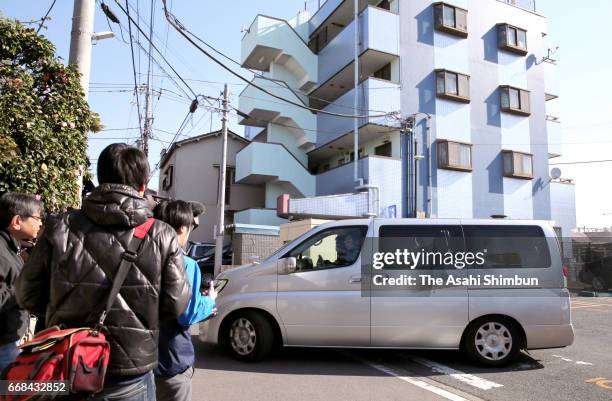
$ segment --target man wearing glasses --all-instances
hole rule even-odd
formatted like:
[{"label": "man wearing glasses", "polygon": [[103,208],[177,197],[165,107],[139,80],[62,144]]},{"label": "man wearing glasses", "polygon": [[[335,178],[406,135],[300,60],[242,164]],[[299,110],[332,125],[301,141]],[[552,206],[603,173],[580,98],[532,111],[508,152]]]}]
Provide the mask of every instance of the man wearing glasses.
[{"label": "man wearing glasses", "polygon": [[5,193],[0,198],[0,371],[14,361],[19,353],[16,347],[18,341],[26,331],[29,320],[29,314],[17,305],[15,291],[15,284],[24,262],[20,256],[20,241],[31,241],[35,240],[42,225],[43,215],[43,205],[34,195],[21,193]]}]

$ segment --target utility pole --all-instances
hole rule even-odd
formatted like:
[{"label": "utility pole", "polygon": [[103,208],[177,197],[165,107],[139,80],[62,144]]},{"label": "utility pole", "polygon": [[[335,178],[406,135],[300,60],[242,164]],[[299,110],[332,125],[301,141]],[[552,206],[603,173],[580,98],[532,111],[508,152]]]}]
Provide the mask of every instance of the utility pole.
[{"label": "utility pole", "polygon": [[[148,56],[147,83],[145,89],[145,113],[142,136],[142,150],[148,158],[149,152],[149,140],[152,135],[152,126],[153,120],[151,99],[152,85],[152,41],[150,41],[149,44]],[[149,30],[149,38],[153,38],[154,16],[154,1],[151,4]]]},{"label": "utility pole", "polygon": [[143,151],[148,158],[149,152],[149,138],[151,137],[152,129],[152,124],[153,120],[151,102],[151,75],[149,72],[145,92],[145,113],[143,129],[141,144]]},{"label": "utility pole", "polygon": [[[78,72],[80,73],[80,81],[81,87],[84,93],[85,101],[88,97],[90,69],[91,69],[91,59],[95,0],[74,0],[73,14],[69,55],[69,64],[76,64]],[[77,180],[78,184],[77,189],[77,207],[81,207],[81,202],[83,186],[83,174],[84,166],[79,166]]]},{"label": "utility pole", "polygon": [[223,111],[222,118],[222,143],[221,160],[219,173],[218,210],[218,219],[215,248],[214,267],[214,278],[219,274],[222,263],[223,244],[224,240],[225,210],[225,189],[226,181],[227,149],[227,140],[228,108],[229,104],[228,95],[228,85],[225,83],[224,88],[222,104]]},{"label": "utility pole", "polygon": [[76,64],[78,70],[81,75],[80,81],[86,100],[88,95],[91,60],[93,28],[95,4],[95,0],[74,0],[74,4],[69,57],[69,64]]}]

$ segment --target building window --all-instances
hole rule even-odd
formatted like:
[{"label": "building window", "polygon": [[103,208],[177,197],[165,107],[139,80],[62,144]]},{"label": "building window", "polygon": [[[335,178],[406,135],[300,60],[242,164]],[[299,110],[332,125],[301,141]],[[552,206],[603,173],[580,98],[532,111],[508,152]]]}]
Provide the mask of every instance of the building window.
[{"label": "building window", "polygon": [[232,184],[235,184],[235,168],[229,166],[226,170],[225,192],[225,204],[228,205],[230,204],[231,194],[231,188]]},{"label": "building window", "polygon": [[309,41],[308,46],[314,54],[318,54],[320,50],[322,50],[327,44],[329,40],[328,35],[328,27],[324,26],[317,35],[316,35]]},{"label": "building window", "polygon": [[444,169],[448,169],[464,171],[472,171],[471,144],[464,143],[445,140],[438,140],[437,146],[438,152],[438,167]]},{"label": "building window", "polygon": [[501,110],[505,112],[521,115],[528,116],[530,115],[530,91],[509,86],[500,86]]},{"label": "building window", "polygon": [[504,176],[509,177],[527,179],[533,179],[533,169],[532,160],[533,156],[531,154],[513,151],[503,151]]},{"label": "building window", "polygon": [[447,4],[447,3],[440,2],[434,4],[434,21],[435,29],[464,38],[468,36],[467,27],[467,10]]},{"label": "building window", "polygon": [[[359,159],[363,158],[364,150],[363,148],[358,149]],[[353,162],[354,160],[354,152],[353,150],[350,154],[350,161]]]},{"label": "building window", "polygon": [[164,177],[162,181],[162,190],[166,191],[172,187],[173,181],[173,164],[166,169],[164,173]]},{"label": "building window", "polygon": [[383,0],[376,6],[379,8],[385,9],[386,10],[390,10],[390,1],[388,0]]},{"label": "building window", "polygon": [[384,66],[375,72],[372,76],[376,78],[385,80],[390,81],[391,79],[391,64],[389,63]]},{"label": "building window", "polygon": [[497,24],[498,32],[498,48],[518,54],[523,55],[527,55],[527,39],[526,30],[507,24]]},{"label": "building window", "polygon": [[438,97],[449,99],[466,103],[470,103],[469,84],[469,76],[467,75],[446,70],[436,70],[436,93]]},{"label": "building window", "polygon": [[374,148],[374,153],[376,156],[380,156],[391,157],[392,155],[392,146],[391,142],[388,142],[378,146]]}]

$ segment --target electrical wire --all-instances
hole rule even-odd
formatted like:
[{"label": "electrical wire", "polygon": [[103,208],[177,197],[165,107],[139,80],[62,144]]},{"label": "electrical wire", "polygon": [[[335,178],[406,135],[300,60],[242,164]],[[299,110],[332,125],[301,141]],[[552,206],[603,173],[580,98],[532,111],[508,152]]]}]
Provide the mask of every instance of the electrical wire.
[{"label": "electrical wire", "polygon": [[54,6],[57,0],[53,0],[53,1],[50,6],[43,18],[41,19],[40,24],[36,32],[38,34],[42,28],[45,21],[48,17]]},{"label": "electrical wire", "polygon": [[[128,19],[128,25],[129,41],[131,53],[131,57],[133,73],[134,87],[134,94],[136,98],[137,109],[138,115],[138,122],[140,129],[140,134],[143,135],[142,124],[142,120],[140,104],[136,71],[136,67],[134,53],[133,40],[132,36],[131,23],[129,19]],[[129,18],[129,8],[128,10],[128,18]],[[126,0],[126,6],[128,1]]]},{"label": "electrical wire", "polygon": [[612,162],[612,159],[606,159],[602,160],[595,160],[581,161],[567,162],[549,163],[549,165],[571,165],[588,164],[601,163],[605,163]]},{"label": "electrical wire", "polygon": [[393,115],[397,115],[397,112],[387,113],[380,115],[353,115],[329,112],[324,110],[313,108],[293,101],[277,95],[252,82],[227,66],[199,45],[185,33],[186,29],[182,23],[172,14],[168,11],[166,4],[166,0],[161,0],[164,5],[164,10],[167,21],[172,25],[175,30],[189,42],[209,58],[224,69],[241,80],[272,97],[276,98],[294,106],[316,113],[346,118],[370,118],[383,117]]},{"label": "electrical wire", "polygon": [[[180,125],[169,145],[168,148],[173,144],[183,129],[189,117],[189,116],[193,114],[189,111]],[[158,160],[158,162],[154,168],[150,173],[149,178],[149,182],[155,173],[159,168],[160,163]]]},{"label": "electrical wire", "polygon": [[[133,19],[127,12],[119,2],[119,0],[115,0],[116,4],[134,25],[138,30],[143,37],[149,42],[151,47],[160,55],[162,59],[179,79],[189,90],[193,95],[194,98],[197,98],[197,94],[191,87],[175,69],[168,61],[166,58],[153,42]],[[164,5],[166,1],[164,0]]]},{"label": "electrical wire", "polygon": [[[252,69],[248,68],[246,69],[258,78],[272,82],[276,85],[271,85],[267,87],[279,87],[288,89],[294,92],[301,89],[290,86],[286,81],[270,78]],[[198,41],[202,43],[215,52],[235,64],[241,68],[243,68],[240,62],[222,52],[192,32],[188,29],[184,27],[185,31],[187,32]],[[333,101],[310,95],[307,96],[310,98],[325,103],[326,105],[336,105],[336,106],[355,111],[354,107],[346,105],[340,105]],[[386,113],[385,111],[368,109],[369,110],[357,109],[357,111],[361,112],[368,111],[366,112]],[[394,89],[399,90],[399,88],[372,88],[368,90],[385,89]],[[250,84],[239,84],[248,86]],[[265,87],[265,85],[260,85],[261,87]],[[258,98],[261,100],[266,100],[264,99]]]}]

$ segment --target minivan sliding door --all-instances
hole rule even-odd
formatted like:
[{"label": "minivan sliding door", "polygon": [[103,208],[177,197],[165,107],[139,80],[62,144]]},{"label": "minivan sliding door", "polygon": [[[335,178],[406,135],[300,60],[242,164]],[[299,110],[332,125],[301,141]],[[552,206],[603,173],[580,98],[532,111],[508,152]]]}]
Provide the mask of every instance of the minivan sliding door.
[{"label": "minivan sliding door", "polygon": [[374,256],[383,263],[373,264],[371,294],[371,332],[372,346],[389,347],[458,348],[463,331],[468,321],[468,302],[466,285],[460,281],[466,277],[463,254],[465,250],[460,221],[446,220],[412,220],[403,225],[396,220],[377,220],[374,230],[378,245]]}]

